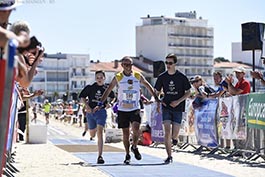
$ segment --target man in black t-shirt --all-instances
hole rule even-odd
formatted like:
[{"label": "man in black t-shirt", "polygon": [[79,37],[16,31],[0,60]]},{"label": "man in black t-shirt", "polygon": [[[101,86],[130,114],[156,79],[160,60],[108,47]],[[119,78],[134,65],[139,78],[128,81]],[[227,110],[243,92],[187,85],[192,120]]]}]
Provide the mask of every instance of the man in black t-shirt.
[{"label": "man in black t-shirt", "polygon": [[[96,82],[91,85],[87,85],[81,92],[79,96],[80,99],[81,97],[81,102],[83,102],[85,106],[87,122],[88,123],[88,127],[90,131],[91,141],[97,132],[98,142],[98,156],[97,163],[99,164],[103,164],[104,160],[102,156],[103,146],[103,129],[106,123],[107,115],[105,108],[107,103],[108,102],[104,102],[102,106],[101,104],[101,109],[96,111],[94,108],[98,105],[105,90],[107,89],[108,85],[104,83],[105,81],[105,75],[104,71],[100,70],[95,72],[95,76]],[[114,97],[114,93],[112,90],[109,96],[109,97],[113,99]],[[86,98],[88,98],[87,100],[86,102]]]},{"label": "man in black t-shirt", "polygon": [[[157,80],[155,86],[156,91],[161,92],[163,89],[164,96],[162,102],[162,111],[164,130],[164,141],[168,157],[165,161],[165,163],[171,163],[173,160],[171,154],[171,149],[172,143],[177,146],[177,141],[181,123],[182,119],[182,114],[185,110],[185,101],[190,95],[190,90],[191,86],[187,77],[182,73],[177,70],[176,69],[177,57],[173,54],[167,55],[165,63],[168,70],[159,75]],[[171,136],[171,128],[172,129],[172,138]],[[171,143],[171,138],[173,139]]]}]

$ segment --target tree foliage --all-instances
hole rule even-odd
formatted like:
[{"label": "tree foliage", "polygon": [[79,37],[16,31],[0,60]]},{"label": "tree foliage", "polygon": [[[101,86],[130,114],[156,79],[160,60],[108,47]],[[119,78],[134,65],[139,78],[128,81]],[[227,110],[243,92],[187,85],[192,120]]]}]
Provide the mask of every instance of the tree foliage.
[{"label": "tree foliage", "polygon": [[221,62],[231,62],[229,60],[224,58],[225,57],[218,57],[214,59],[214,62],[220,63]]}]

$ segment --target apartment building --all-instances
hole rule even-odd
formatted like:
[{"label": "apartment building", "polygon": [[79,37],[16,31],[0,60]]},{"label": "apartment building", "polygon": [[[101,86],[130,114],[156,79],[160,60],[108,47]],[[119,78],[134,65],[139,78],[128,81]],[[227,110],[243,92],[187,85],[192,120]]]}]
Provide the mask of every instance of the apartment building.
[{"label": "apartment building", "polygon": [[63,94],[68,93],[69,96],[71,93],[80,91],[82,88],[94,79],[94,75],[91,74],[89,69],[90,65],[89,55],[75,54],[64,54],[58,53],[56,54],[47,54],[37,69],[37,74],[34,78],[32,83],[30,87],[31,90],[35,90],[42,89],[45,91],[45,97],[48,98],[58,97],[62,97]]},{"label": "apartment building", "polygon": [[208,83],[212,83],[213,64],[214,34],[214,29],[208,26],[208,20],[200,18],[202,17],[197,18],[196,11],[192,12],[185,12],[175,13],[175,17],[156,16],[152,17],[148,14],[147,17],[142,17],[142,24],[136,27],[136,57],[142,56],[153,60],[154,61],[164,60],[165,56],[169,53],[175,53],[178,58],[178,69],[189,77],[191,77],[197,74],[202,75]]}]

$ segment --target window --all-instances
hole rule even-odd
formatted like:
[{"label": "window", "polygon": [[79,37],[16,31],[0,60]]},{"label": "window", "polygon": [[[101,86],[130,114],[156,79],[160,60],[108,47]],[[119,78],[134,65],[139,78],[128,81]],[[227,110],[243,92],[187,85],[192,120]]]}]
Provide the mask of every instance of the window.
[{"label": "window", "polygon": [[85,69],[82,69],[82,75],[85,76],[86,74]]}]

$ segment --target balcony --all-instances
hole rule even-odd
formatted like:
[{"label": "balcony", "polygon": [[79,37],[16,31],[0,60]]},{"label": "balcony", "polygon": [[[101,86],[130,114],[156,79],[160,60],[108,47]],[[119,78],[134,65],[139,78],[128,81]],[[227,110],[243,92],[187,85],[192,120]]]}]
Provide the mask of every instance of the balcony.
[{"label": "balcony", "polygon": [[200,73],[186,73],[184,74],[188,77],[191,77],[197,75],[199,75],[203,77],[212,77],[212,74]]},{"label": "balcony", "polygon": [[198,38],[213,39],[213,36],[209,35],[202,35],[188,34],[183,34],[169,33],[168,36],[177,37],[183,37]]},{"label": "balcony", "polygon": [[213,55],[199,55],[185,54],[175,54],[178,56],[188,57],[192,57],[205,58],[213,58]]},{"label": "balcony", "polygon": [[181,63],[176,64],[179,66],[183,66],[186,67],[184,66],[189,67],[189,66],[196,67],[213,67],[213,65],[205,64],[195,64]]},{"label": "balcony", "polygon": [[41,68],[45,69],[43,70],[56,71],[58,70],[63,71],[68,71],[69,69],[69,67],[65,67],[59,66],[61,67],[53,66],[42,66]]},{"label": "balcony", "polygon": [[44,82],[46,80],[43,78],[33,78],[33,82]]},{"label": "balcony", "polygon": [[69,79],[67,78],[47,78],[47,82],[69,82]]},{"label": "balcony", "polygon": [[88,77],[90,75],[87,73],[71,73],[71,77]]},{"label": "balcony", "polygon": [[72,90],[81,90],[86,86],[80,85],[73,85],[71,86]]},{"label": "balcony", "polygon": [[213,49],[213,46],[198,45],[194,45],[182,44],[169,43],[168,46],[172,47],[176,47],[191,48],[202,48],[209,49]]}]

